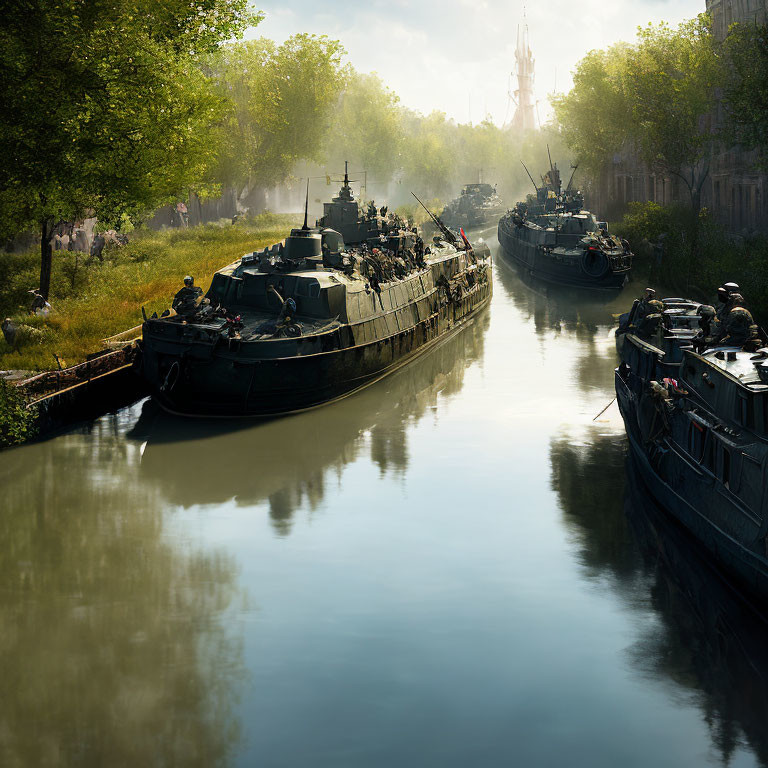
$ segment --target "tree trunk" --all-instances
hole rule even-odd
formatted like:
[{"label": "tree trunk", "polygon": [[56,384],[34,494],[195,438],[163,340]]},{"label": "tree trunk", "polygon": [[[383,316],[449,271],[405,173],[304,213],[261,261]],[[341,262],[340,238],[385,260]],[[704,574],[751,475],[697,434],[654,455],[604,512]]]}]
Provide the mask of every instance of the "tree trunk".
[{"label": "tree trunk", "polygon": [[40,282],[40,292],[47,301],[49,295],[52,269],[52,250],[51,239],[53,232],[53,219],[44,219],[41,223],[41,259]]},{"label": "tree trunk", "polygon": [[701,210],[701,190],[699,186],[691,190],[691,204],[693,212],[698,215]]}]

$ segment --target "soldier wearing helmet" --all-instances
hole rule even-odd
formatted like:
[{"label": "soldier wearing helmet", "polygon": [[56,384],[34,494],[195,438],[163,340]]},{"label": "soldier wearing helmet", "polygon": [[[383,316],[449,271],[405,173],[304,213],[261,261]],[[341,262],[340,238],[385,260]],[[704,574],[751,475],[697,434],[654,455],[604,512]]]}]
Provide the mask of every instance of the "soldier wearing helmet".
[{"label": "soldier wearing helmet", "polygon": [[172,308],[178,314],[184,316],[190,316],[195,314],[199,307],[202,297],[202,289],[194,284],[194,280],[192,276],[187,275],[184,279],[184,286],[178,291],[173,300]]},{"label": "soldier wearing helmet", "polygon": [[731,293],[730,297],[732,304],[722,323],[722,335],[719,341],[720,344],[742,347],[750,341],[758,338],[758,329],[753,320],[751,313],[746,309],[743,297],[738,293]]},{"label": "soldier wearing helmet", "polygon": [[731,282],[727,282],[717,289],[718,303],[715,309],[715,314],[718,321],[722,322],[725,317],[728,313],[733,305],[732,298],[734,294],[740,295],[740,287],[735,283]]},{"label": "soldier wearing helmet", "polygon": [[636,305],[631,317],[631,323],[627,330],[631,333],[637,333],[642,336],[649,336],[653,334],[660,323],[663,310],[663,303],[659,300],[655,298],[657,292],[652,288],[646,288],[642,298]]}]

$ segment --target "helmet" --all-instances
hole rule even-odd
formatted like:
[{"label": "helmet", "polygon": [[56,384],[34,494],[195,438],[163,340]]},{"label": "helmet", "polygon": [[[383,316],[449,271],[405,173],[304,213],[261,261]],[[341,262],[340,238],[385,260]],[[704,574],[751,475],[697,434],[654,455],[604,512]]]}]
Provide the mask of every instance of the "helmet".
[{"label": "helmet", "polygon": [[297,307],[294,299],[289,297],[286,301],[286,305],[288,309],[291,313],[295,312]]},{"label": "helmet", "polygon": [[732,293],[730,297],[733,302],[735,306],[739,306],[744,303],[744,299],[742,295],[736,292]]},{"label": "helmet", "polygon": [[187,275],[186,277],[185,275],[184,281],[183,281],[186,286],[190,286],[192,285],[194,281],[192,276]]},{"label": "helmet", "polygon": [[656,293],[655,289],[649,287],[645,289],[644,294],[645,298],[650,299],[654,298]]},{"label": "helmet", "polygon": [[710,305],[705,305],[701,304],[697,309],[697,314],[701,316],[706,316],[711,317],[715,315],[715,309]]},{"label": "helmet", "polygon": [[732,282],[728,282],[723,285],[723,287],[729,294],[738,293],[740,292],[740,287],[736,283]]}]

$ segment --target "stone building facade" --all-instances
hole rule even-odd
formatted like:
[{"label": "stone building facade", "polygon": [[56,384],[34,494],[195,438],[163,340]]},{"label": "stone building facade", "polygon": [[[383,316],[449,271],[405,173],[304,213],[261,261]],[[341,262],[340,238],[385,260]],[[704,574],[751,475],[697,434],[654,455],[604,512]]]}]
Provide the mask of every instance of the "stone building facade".
[{"label": "stone building facade", "polygon": [[[727,229],[734,234],[748,234],[756,232],[768,232],[768,175],[756,169],[757,153],[736,147],[729,148],[721,147],[713,152],[710,163],[710,172],[702,190],[701,204],[711,210]],[[662,176],[649,170],[633,150],[629,148],[615,156],[598,183],[592,184],[590,204],[609,218],[614,218],[632,201],[655,201],[661,203],[686,202],[690,200],[687,188],[679,179]],[[723,40],[731,23],[768,23],[768,0],[706,0],[706,9],[713,17],[714,34]]]}]

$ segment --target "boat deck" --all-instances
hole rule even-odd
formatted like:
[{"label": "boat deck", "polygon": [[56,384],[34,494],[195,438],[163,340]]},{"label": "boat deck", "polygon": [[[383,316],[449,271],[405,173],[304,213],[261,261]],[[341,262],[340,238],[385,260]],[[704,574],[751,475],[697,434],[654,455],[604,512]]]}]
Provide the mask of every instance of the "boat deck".
[{"label": "boat deck", "polygon": [[768,386],[761,379],[756,367],[755,363],[767,359],[758,354],[743,351],[738,347],[731,346],[729,347],[717,347],[706,351],[701,355],[711,363],[740,381],[744,385],[752,389],[766,390]]}]

